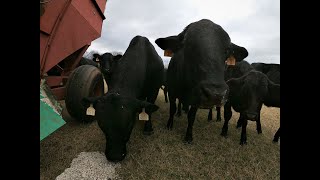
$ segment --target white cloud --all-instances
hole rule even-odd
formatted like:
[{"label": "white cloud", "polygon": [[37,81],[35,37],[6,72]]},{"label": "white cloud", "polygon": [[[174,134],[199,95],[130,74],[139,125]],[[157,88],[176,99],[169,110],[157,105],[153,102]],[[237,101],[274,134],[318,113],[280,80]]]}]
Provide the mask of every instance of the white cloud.
[{"label": "white cloud", "polygon": [[257,1],[253,0],[200,0],[160,0],[138,0],[134,1],[130,0],[108,0],[105,12],[106,19],[103,24],[101,37],[94,41],[87,51],[95,50],[99,52],[119,51],[124,53],[133,37],[139,35],[147,37],[154,46],[160,56],[167,62],[169,58],[163,56],[163,52],[154,42],[157,38],[175,35],[181,32],[183,28],[192,22],[205,18],[209,19],[216,23],[221,25],[228,33],[234,43],[247,48],[249,55],[246,60],[253,62],[259,61],[264,62],[280,63],[280,0],[261,0]]}]

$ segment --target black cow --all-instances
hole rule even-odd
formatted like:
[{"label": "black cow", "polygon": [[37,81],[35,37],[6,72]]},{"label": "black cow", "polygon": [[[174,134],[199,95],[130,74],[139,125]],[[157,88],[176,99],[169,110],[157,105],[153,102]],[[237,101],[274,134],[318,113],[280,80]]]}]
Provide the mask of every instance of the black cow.
[{"label": "black cow", "polygon": [[262,72],[267,75],[270,80],[277,84],[280,84],[280,64],[275,64],[269,63],[271,64],[265,63],[252,63],[251,65],[253,66],[255,70]]},{"label": "black cow", "polygon": [[242,122],[242,129],[240,143],[242,145],[247,143],[246,130],[247,120],[257,121],[257,132],[261,134],[260,113],[263,104],[269,107],[280,107],[280,85],[274,83],[263,73],[258,71],[252,70],[243,76],[239,78],[233,78],[227,81],[229,88],[229,95],[228,100],[224,106],[224,117],[225,121],[222,129],[221,136],[227,136],[228,127],[228,123],[232,115],[231,106],[236,112],[240,112],[241,116],[238,122]]},{"label": "black cow", "polygon": [[[225,81],[226,81],[232,78],[237,78],[242,76],[246,73],[254,69],[247,61],[243,60],[234,65],[227,65],[226,63],[225,68],[224,77]],[[221,121],[221,107],[219,106],[220,107],[216,107],[217,115],[217,121]],[[211,121],[212,119],[212,109],[210,109],[208,115],[208,121]],[[178,109],[178,111],[180,110],[181,112],[181,109]],[[188,111],[187,109],[186,113]]]},{"label": "black cow", "polygon": [[143,131],[145,135],[151,135],[153,131],[151,120],[151,114],[158,109],[158,106],[154,105],[156,99],[162,82],[164,65],[162,59],[157,53],[154,47],[146,37],[136,36],[131,41],[126,51],[115,67],[112,67],[112,74],[109,85],[109,90],[103,97],[89,97],[83,99],[83,103],[87,108],[91,102],[95,110],[95,115],[98,122],[99,126],[106,136],[106,149],[105,154],[108,160],[113,161],[120,161],[124,159],[126,154],[126,144],[130,137],[136,118],[136,113],[141,112],[143,108],[149,116],[149,120],[145,122],[144,131]]},{"label": "black cow", "polygon": [[[262,72],[267,75],[270,80],[277,84],[280,84],[280,64],[275,64],[269,63],[271,64],[265,63],[252,63],[251,65],[258,71]],[[273,141],[277,143],[280,136],[280,127],[275,134]]]},{"label": "black cow", "polygon": [[118,63],[122,56],[121,54],[117,54],[113,55],[114,54],[108,52],[101,55],[96,53],[94,55],[93,53],[93,58],[92,60],[100,64],[100,68],[103,75],[106,80],[106,81],[108,85],[111,78],[112,70],[112,68],[113,66]]},{"label": "black cow", "polygon": [[[254,70],[254,69],[247,61],[243,60],[244,61],[239,62],[235,65],[226,65],[225,72],[225,81],[226,81],[232,78],[238,78],[242,76],[252,70]],[[216,107],[217,115],[217,121],[221,121],[221,107],[219,106],[220,107]],[[212,109],[210,109],[208,116],[208,121],[211,121],[212,119]]]},{"label": "black cow", "polygon": [[170,61],[168,68],[168,76],[167,80],[168,84],[168,92],[170,104],[170,116],[167,125],[167,129],[172,129],[173,123],[173,117],[177,109],[175,101],[178,98],[181,103],[187,107],[191,104],[191,107],[188,113],[188,126],[185,139],[188,143],[192,143],[192,128],[198,108],[209,109],[216,105],[220,105],[224,103],[227,95],[227,91],[228,87],[224,80],[224,64],[226,59],[232,54],[236,60],[243,59],[248,56],[248,51],[244,48],[236,45],[232,43],[228,34],[220,25],[216,24],[211,21],[203,18],[202,20],[189,24],[179,35],[160,38],[155,41],[158,46],[164,50],[171,50],[174,54]]}]

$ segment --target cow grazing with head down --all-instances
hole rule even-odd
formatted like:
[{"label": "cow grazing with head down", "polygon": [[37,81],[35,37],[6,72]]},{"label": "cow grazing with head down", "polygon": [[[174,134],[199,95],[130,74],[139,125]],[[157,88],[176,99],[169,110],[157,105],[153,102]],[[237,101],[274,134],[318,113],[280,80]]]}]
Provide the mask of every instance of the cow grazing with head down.
[{"label": "cow grazing with head down", "polygon": [[167,129],[172,129],[173,123],[173,117],[176,111],[176,105],[175,101],[178,97],[182,104],[191,107],[188,113],[188,126],[185,139],[188,143],[192,143],[192,130],[195,117],[198,108],[210,109],[215,105],[220,105],[224,103],[226,99],[228,86],[226,84],[224,80],[224,66],[226,59],[231,56],[237,60],[242,59],[249,55],[246,49],[232,43],[228,34],[220,25],[216,24],[211,21],[206,19],[203,19],[190,24],[179,34],[175,36],[171,36],[164,38],[160,38],[155,41],[158,46],[162,49],[171,51],[173,55],[169,64],[167,76],[169,101],[170,101],[170,116],[167,125]]},{"label": "cow grazing with head down", "polygon": [[93,55],[93,61],[100,64],[100,68],[103,75],[106,80],[107,84],[108,84],[111,78],[112,70],[112,69],[118,62],[122,56],[122,54],[113,54],[108,52],[101,55],[96,53],[94,54]]},{"label": "cow grazing with head down", "polygon": [[263,104],[269,107],[280,107],[280,85],[274,83],[264,74],[258,71],[252,70],[243,76],[239,78],[233,78],[227,81],[229,88],[229,95],[228,100],[224,106],[224,117],[225,121],[222,129],[221,136],[227,136],[228,127],[228,123],[232,115],[231,106],[236,112],[240,112],[241,115],[238,122],[241,122],[242,129],[240,143],[242,145],[247,143],[246,128],[247,124],[247,120],[257,121],[257,132],[261,134],[260,113]]},{"label": "cow grazing with head down", "polygon": [[83,99],[83,104],[87,107],[92,103],[95,110],[95,115],[99,126],[104,133],[106,138],[106,149],[105,154],[108,160],[113,161],[120,161],[124,159],[127,151],[126,148],[126,144],[130,137],[136,118],[136,113],[145,111],[150,119],[145,122],[144,130],[143,131],[145,135],[151,135],[153,132],[151,114],[159,108],[154,103],[158,95],[159,89],[162,84],[163,72],[164,67],[162,59],[157,53],[154,47],[146,37],[136,36],[131,41],[126,51],[115,67],[112,67],[112,74],[109,85],[109,90],[103,97],[88,97]]}]

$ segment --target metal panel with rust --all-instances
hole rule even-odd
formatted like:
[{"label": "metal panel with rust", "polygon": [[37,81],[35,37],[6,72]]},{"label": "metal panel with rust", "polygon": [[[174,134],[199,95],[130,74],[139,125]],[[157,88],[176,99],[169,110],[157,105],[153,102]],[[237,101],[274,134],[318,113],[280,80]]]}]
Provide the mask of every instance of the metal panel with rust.
[{"label": "metal panel with rust", "polygon": [[[103,18],[97,11],[97,8],[92,0],[75,0],[69,1],[57,0],[57,3],[49,3],[46,8],[46,11],[42,17],[40,17],[40,24],[42,24],[40,34],[40,53],[41,75],[49,70],[74,52],[80,49],[86,45],[90,45],[92,41],[100,37],[101,33]],[[57,20],[57,16],[60,12],[60,19],[57,21],[49,20],[50,18]],[[56,8],[56,11],[52,10]],[[81,57],[83,54],[79,54]]]},{"label": "metal panel with rust", "polygon": [[48,41],[49,37],[50,36],[44,33],[40,32],[40,69],[42,66],[43,63],[44,65],[44,60],[46,59],[42,58],[44,54],[45,49],[47,46]]},{"label": "metal panel with rust", "polygon": [[102,13],[103,15],[104,13],[104,12],[106,4],[106,0],[91,0],[93,1],[98,5],[100,10]]},{"label": "metal panel with rust", "polygon": [[65,99],[65,92],[66,88],[64,85],[63,87],[51,88],[52,93],[53,93],[56,98],[56,100],[61,100]]},{"label": "metal panel with rust", "polygon": [[100,15],[101,15],[103,19],[105,19],[104,12],[104,10],[106,6],[106,0],[91,0],[95,3],[94,4],[98,6],[97,10],[98,9],[100,13]]},{"label": "metal panel with rust", "polygon": [[54,25],[58,19],[58,17],[62,10],[65,5],[66,5],[67,1],[71,1],[69,0],[51,0],[51,1],[45,4],[45,12],[40,18],[40,30],[45,32],[48,34],[50,34],[52,29],[53,29]]},{"label": "metal panel with rust", "polygon": [[103,20],[103,16],[102,18],[99,12],[101,10],[93,4],[96,2],[92,1],[73,0],[75,1],[72,1],[72,5],[85,19],[89,24],[89,25],[93,27],[97,33],[101,34],[102,24]]},{"label": "metal panel with rust", "polygon": [[66,76],[49,76],[45,78],[49,87],[54,87],[62,85],[66,83],[65,79],[69,78]]}]

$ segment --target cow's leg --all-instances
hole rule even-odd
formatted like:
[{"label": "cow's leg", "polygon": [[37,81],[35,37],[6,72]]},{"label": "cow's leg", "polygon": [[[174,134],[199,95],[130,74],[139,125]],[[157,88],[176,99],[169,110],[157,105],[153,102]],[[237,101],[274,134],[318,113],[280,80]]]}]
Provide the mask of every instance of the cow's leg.
[{"label": "cow's leg", "polygon": [[208,115],[208,119],[206,120],[211,121],[212,119],[212,109],[210,109]]},{"label": "cow's leg", "polygon": [[237,122],[236,128],[240,128],[242,126],[242,122],[244,118],[243,112],[242,114],[240,111],[240,115],[239,118]]},{"label": "cow's leg", "polygon": [[242,129],[241,134],[240,145],[248,144],[247,143],[247,137],[246,133],[247,121],[248,123],[247,119],[244,118],[242,121]]},{"label": "cow's leg", "polygon": [[178,110],[176,115],[179,117],[180,117],[182,113],[181,112],[181,108],[182,110],[181,104],[182,104],[178,98]]},{"label": "cow's leg", "polygon": [[280,136],[280,126],[279,128],[275,134],[274,137],[273,142],[278,142],[278,140]]},{"label": "cow's leg", "polygon": [[194,123],[196,113],[198,109],[197,107],[191,106],[191,107],[188,113],[188,125],[186,134],[185,139],[185,140],[187,143],[191,143],[193,139],[192,136],[193,123]]},{"label": "cow's leg", "polygon": [[167,96],[168,92],[167,87],[166,85],[163,90],[164,92],[165,102],[168,103],[168,94]]},{"label": "cow's leg", "polygon": [[176,112],[176,97],[171,97],[169,92],[170,111],[169,113],[170,115],[167,123],[167,127],[170,131],[172,129],[173,125],[173,121],[174,115]]},{"label": "cow's leg", "polygon": [[256,123],[256,129],[258,134],[261,134],[262,132],[261,124],[260,117],[260,111],[257,116]]},{"label": "cow's leg", "polygon": [[[146,112],[149,116],[149,120],[145,122],[143,133],[145,135],[149,135],[153,134],[152,120],[151,115],[152,113],[146,110]],[[158,89],[157,91],[153,91],[155,92],[148,97],[147,98],[147,102],[154,104],[158,94]]]},{"label": "cow's leg", "polygon": [[181,106],[183,107],[182,108],[187,115],[189,111],[189,106],[185,104]]},{"label": "cow's leg", "polygon": [[221,121],[221,107],[216,107],[217,115],[217,120],[215,121]]},{"label": "cow's leg", "polygon": [[227,137],[228,125],[228,123],[232,116],[231,104],[228,102],[227,102],[224,107],[224,123],[221,134],[219,134],[225,137]]}]

